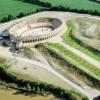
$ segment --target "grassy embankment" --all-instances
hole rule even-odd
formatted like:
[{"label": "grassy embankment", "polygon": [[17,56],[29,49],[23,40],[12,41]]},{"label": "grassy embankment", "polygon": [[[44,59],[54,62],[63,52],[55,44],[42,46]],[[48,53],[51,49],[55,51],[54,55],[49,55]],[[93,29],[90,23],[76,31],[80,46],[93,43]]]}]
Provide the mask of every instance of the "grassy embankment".
[{"label": "grassy embankment", "polygon": [[74,28],[71,22],[69,21],[67,25],[68,26],[68,30],[67,31],[64,35],[63,37],[63,41],[67,44],[79,50],[88,55],[96,60],[100,61],[100,53],[98,52],[96,52],[90,47],[85,46],[83,43],[80,43],[82,42],[77,40],[71,35],[74,34]]},{"label": "grassy embankment", "polygon": [[73,53],[70,51],[66,49],[62,46],[59,44],[53,44],[47,43],[43,45],[45,46],[45,47],[53,51],[68,61],[80,69],[84,71],[88,74],[89,74],[94,77],[98,79],[99,79],[100,75],[100,69],[97,68],[91,64],[87,62]]}]

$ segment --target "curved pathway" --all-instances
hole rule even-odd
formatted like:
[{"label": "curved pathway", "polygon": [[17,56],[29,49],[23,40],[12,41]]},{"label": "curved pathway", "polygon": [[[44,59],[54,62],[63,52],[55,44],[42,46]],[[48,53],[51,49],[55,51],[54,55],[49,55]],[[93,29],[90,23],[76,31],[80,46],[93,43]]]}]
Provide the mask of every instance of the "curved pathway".
[{"label": "curved pathway", "polygon": [[84,86],[80,86],[78,85],[66,78],[55,70],[51,67],[49,65],[47,66],[46,64],[46,66],[43,64],[39,62],[28,59],[19,57],[16,57],[16,60],[18,60],[32,64],[36,65],[49,71],[58,77],[63,81],[69,85],[70,86],[74,88],[74,89],[79,91],[83,94],[89,97],[90,100],[99,95],[99,91],[93,91],[93,89],[87,86],[82,87]]}]

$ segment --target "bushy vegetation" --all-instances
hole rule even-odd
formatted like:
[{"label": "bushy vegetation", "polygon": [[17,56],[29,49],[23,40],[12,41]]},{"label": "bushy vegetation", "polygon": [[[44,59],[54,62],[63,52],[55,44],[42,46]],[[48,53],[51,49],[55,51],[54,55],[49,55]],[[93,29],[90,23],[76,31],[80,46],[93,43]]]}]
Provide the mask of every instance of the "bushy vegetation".
[{"label": "bushy vegetation", "polygon": [[22,48],[20,52],[21,55],[28,58],[32,58],[34,53],[34,52],[30,50],[32,49],[26,48]]},{"label": "bushy vegetation", "polygon": [[[42,95],[46,94],[51,93],[58,97],[63,97],[67,99],[68,100],[77,100],[76,98],[76,94],[71,91],[62,89],[53,85],[47,84],[48,83],[44,83],[37,81],[39,82],[35,82],[23,79],[13,75],[8,69],[7,71],[8,66],[6,65],[0,65],[0,74],[2,81],[4,81],[8,84],[8,88],[10,85],[10,87],[18,90],[27,92],[37,94],[42,94]],[[84,96],[82,99],[83,100]]]},{"label": "bushy vegetation", "polygon": [[98,79],[100,76],[100,70],[96,68],[96,67],[85,61],[79,57],[63,47],[61,45],[57,44],[49,44],[51,43],[47,44],[47,43],[42,46],[48,49],[52,52],[54,52],[53,55],[57,55],[62,56],[60,57],[69,63],[74,67],[75,67],[80,70],[81,75],[83,72],[84,74],[83,73],[84,77],[87,77],[89,81],[90,80],[92,82],[93,86],[98,87],[96,88],[100,88],[99,86],[100,84],[100,79]]},{"label": "bushy vegetation", "polygon": [[85,45],[85,44],[73,37],[74,32],[74,28],[72,23],[71,22],[70,20],[69,22],[67,22],[68,29],[66,33],[65,33],[63,37],[63,41],[67,44],[68,44],[73,47],[81,51],[90,56],[99,61],[100,61],[100,52],[99,52],[91,47]]},{"label": "bushy vegetation", "polygon": [[49,7],[47,8],[51,7],[51,4],[47,2],[43,2],[40,0],[20,0],[18,1],[26,2],[38,5],[44,7]]}]

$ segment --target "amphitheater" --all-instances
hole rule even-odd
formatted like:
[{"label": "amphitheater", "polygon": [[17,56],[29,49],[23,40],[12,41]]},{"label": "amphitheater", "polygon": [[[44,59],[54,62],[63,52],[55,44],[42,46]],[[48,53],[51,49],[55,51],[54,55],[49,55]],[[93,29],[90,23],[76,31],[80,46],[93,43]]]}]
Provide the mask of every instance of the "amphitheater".
[{"label": "amphitheater", "polygon": [[45,41],[51,38],[52,38],[58,34],[62,32],[65,26],[65,25],[62,20],[61,20],[58,18],[48,18],[42,17],[40,18],[32,18],[18,23],[10,27],[9,30],[10,39],[11,41],[16,43],[16,47],[18,48],[25,47],[31,47],[35,45],[37,43]]}]

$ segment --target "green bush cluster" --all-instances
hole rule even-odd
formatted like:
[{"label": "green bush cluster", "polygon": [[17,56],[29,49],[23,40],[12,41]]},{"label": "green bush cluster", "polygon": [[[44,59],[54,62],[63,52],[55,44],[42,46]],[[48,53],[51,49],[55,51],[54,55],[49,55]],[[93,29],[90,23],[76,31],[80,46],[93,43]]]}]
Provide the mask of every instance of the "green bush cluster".
[{"label": "green bush cluster", "polygon": [[[100,12],[99,12],[95,10],[96,11],[91,10],[79,9],[74,9],[69,7],[65,7],[61,5],[57,6],[53,6],[52,4],[48,2],[44,2],[40,0],[20,0],[22,1],[30,3],[32,3],[42,6],[49,9],[44,9],[46,10],[59,11],[66,11],[73,12],[86,14],[97,15],[99,16],[100,14]],[[97,1],[95,0],[94,0],[92,1]]]}]

